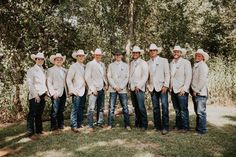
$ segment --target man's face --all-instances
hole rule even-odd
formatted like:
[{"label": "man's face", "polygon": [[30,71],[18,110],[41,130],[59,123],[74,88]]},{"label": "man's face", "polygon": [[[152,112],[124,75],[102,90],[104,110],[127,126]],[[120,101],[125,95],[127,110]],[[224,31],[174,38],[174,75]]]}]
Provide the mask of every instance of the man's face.
[{"label": "man's face", "polygon": [[181,51],[175,50],[174,49],[173,54],[174,59],[177,59],[181,57]]},{"label": "man's face", "polygon": [[94,57],[96,61],[100,62],[102,59],[102,55],[98,54],[94,54]]},{"label": "man's face", "polygon": [[132,55],[133,59],[138,59],[140,56],[141,55],[140,52],[132,52]]},{"label": "man's face", "polygon": [[85,59],[85,56],[83,55],[77,55],[77,61],[81,63],[83,63]]},{"label": "man's face", "polygon": [[195,62],[199,62],[203,60],[204,60],[204,56],[202,54],[196,53],[195,56]]},{"label": "man's face", "polygon": [[155,58],[157,55],[157,50],[151,50],[150,49],[149,54],[151,58]]},{"label": "man's face", "polygon": [[122,54],[115,54],[115,60],[117,61],[121,61],[123,57]]},{"label": "man's face", "polygon": [[42,58],[35,58],[35,60],[36,64],[42,66],[44,62],[44,59]]},{"label": "man's face", "polygon": [[54,59],[54,65],[58,66],[62,66],[63,62],[63,59],[60,57],[58,57]]}]

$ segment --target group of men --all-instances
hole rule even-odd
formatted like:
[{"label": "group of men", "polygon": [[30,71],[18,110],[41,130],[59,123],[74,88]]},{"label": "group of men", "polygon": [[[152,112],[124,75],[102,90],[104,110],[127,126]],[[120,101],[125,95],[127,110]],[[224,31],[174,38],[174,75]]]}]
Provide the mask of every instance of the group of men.
[{"label": "group of men", "polygon": [[185,133],[189,130],[188,94],[191,93],[195,112],[197,116],[196,121],[196,129],[197,133],[202,134],[206,133],[206,113],[207,87],[208,67],[206,63],[210,56],[200,48],[194,54],[195,62],[192,70],[191,63],[183,57],[185,52],[180,46],[175,46],[172,52],[174,58],[169,65],[168,60],[159,56],[162,49],[151,43],[149,49],[150,60],[146,62],[142,58],[143,51],[137,46],[132,47],[132,61],[128,65],[124,60],[124,53],[118,49],[113,51],[114,61],[109,65],[107,71],[102,59],[103,53],[100,49],[96,49],[93,53],[93,60],[84,65],[86,55],[82,49],[73,52],[72,57],[77,61],[70,66],[69,70],[63,68],[63,63],[66,58],[59,53],[55,55],[50,56],[50,61],[54,66],[45,71],[42,66],[45,60],[44,54],[39,52],[30,56],[37,63],[27,71],[27,82],[29,89],[29,113],[27,119],[27,132],[29,136],[43,133],[42,116],[45,104],[45,96],[49,95],[52,101],[51,112],[51,129],[52,131],[64,128],[64,118],[63,113],[67,96],[72,96],[72,108],[70,118],[72,131],[79,132],[83,126],[83,115],[87,93],[89,96],[87,114],[88,129],[91,133],[94,129],[94,110],[96,106],[96,125],[102,128],[104,127],[104,103],[105,91],[108,90],[110,95],[109,100],[108,125],[107,129],[112,129],[114,125],[116,102],[118,96],[123,111],[124,123],[124,127],[130,131],[131,129],[128,104],[128,92],[130,91],[131,100],[135,110],[135,127],[140,128],[145,131],[148,127],[147,111],[145,105],[145,89],[147,88],[151,96],[153,108],[154,128],[166,135],[169,131],[169,112],[168,93],[170,93],[176,115],[175,122],[175,128]]}]

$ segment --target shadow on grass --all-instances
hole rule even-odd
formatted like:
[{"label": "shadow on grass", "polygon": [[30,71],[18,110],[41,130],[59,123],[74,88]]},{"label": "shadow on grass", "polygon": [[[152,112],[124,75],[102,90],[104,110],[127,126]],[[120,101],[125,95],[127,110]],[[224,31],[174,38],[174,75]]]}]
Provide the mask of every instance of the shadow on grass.
[{"label": "shadow on grass", "polygon": [[224,116],[224,118],[226,118],[232,121],[236,121],[236,116]]},{"label": "shadow on grass", "polygon": [[[133,128],[131,132],[126,131],[123,127],[123,116],[121,116],[116,118],[115,123],[115,128],[111,130],[104,130],[100,128],[96,128],[96,132],[89,134],[79,133],[81,134],[76,134],[70,131],[66,131],[58,135],[50,135],[43,137],[36,141],[31,141],[23,143],[18,143],[18,138],[7,142],[3,142],[0,146],[8,146],[13,149],[22,148],[19,152],[11,155],[12,156],[20,157],[33,156],[85,156],[83,157],[90,156],[132,156],[139,155],[143,156],[148,154],[151,156],[222,156],[236,156],[235,146],[236,144],[236,126],[229,125],[219,128],[212,125],[208,125],[208,133],[204,135],[194,135],[194,131],[190,131],[189,133],[183,134],[176,131],[172,131],[168,134],[164,136],[159,132],[153,131],[153,126],[149,125],[148,131],[144,132],[138,129]],[[6,136],[15,136],[25,132],[25,123],[8,126],[7,128],[1,129],[0,139],[4,141]],[[190,116],[190,123],[194,128],[195,122],[195,116]],[[170,127],[173,127],[174,123],[174,116],[170,116]],[[45,130],[49,130],[49,122],[45,122],[44,125]],[[134,117],[131,117],[131,124],[134,124]],[[68,126],[70,121],[65,121]],[[149,121],[151,121],[153,117],[149,117]]]}]

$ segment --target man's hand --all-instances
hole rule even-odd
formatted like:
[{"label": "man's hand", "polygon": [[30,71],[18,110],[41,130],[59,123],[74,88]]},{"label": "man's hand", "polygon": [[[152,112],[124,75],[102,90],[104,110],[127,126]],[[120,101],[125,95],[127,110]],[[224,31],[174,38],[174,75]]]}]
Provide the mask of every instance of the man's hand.
[{"label": "man's hand", "polygon": [[194,92],[192,93],[194,97],[198,95],[196,94],[198,93]]},{"label": "man's hand", "polygon": [[39,96],[36,96],[35,98],[35,102],[38,103],[40,103],[41,100]]},{"label": "man's hand", "polygon": [[105,87],[106,92],[107,91],[109,87],[108,86],[107,84]]},{"label": "man's hand", "polygon": [[95,96],[99,95],[98,94],[98,93],[99,92],[95,91],[91,93]]},{"label": "man's hand", "polygon": [[55,93],[53,96],[54,101],[55,100],[58,99],[59,95],[58,97],[58,94]]},{"label": "man's hand", "polygon": [[179,93],[179,96],[183,96],[185,93],[184,89],[182,88]]},{"label": "man's hand", "polygon": [[165,94],[167,92],[168,88],[164,86],[163,86],[161,90],[162,94]]},{"label": "man's hand", "polygon": [[140,89],[136,86],[135,87],[135,92],[139,92]]},{"label": "man's hand", "polygon": [[116,92],[120,92],[122,90],[118,87],[115,88]]}]

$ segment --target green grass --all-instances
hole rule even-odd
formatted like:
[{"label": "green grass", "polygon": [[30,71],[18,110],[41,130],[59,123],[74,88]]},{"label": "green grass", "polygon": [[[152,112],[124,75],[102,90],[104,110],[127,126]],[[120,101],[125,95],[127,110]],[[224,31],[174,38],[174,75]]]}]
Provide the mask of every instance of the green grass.
[{"label": "green grass", "polygon": [[[136,156],[134,155],[143,156],[145,155],[162,156],[236,156],[236,151],[235,147],[236,143],[236,126],[227,126],[219,128],[208,125],[208,133],[204,135],[194,135],[194,131],[184,134],[180,133],[176,131],[172,131],[168,134],[164,136],[159,132],[154,132],[151,125],[146,133],[138,129],[134,129],[130,132],[123,129],[122,124],[123,126],[122,118],[117,118],[116,122],[119,126],[112,130],[103,130],[97,127],[95,132],[90,134],[82,133],[76,134],[70,131],[66,131],[58,135],[50,135],[42,137],[38,140],[24,143],[17,143],[22,137],[15,138],[6,142],[6,137],[15,136],[24,133],[25,129],[25,123],[21,123],[0,129],[0,148],[9,147],[14,149],[21,148],[19,152],[15,153],[9,156],[21,157],[34,156],[46,156],[50,154],[53,156],[84,156],[82,157],[91,156],[103,156],[107,157],[116,156]],[[49,129],[49,122],[44,122],[44,127],[46,131]],[[194,128],[195,117],[193,116],[189,119],[191,119],[192,128]],[[171,116],[171,127],[173,127],[173,116]],[[131,117],[132,125],[134,117]],[[69,125],[69,121],[65,122]],[[151,120],[150,116],[149,120]]]}]

